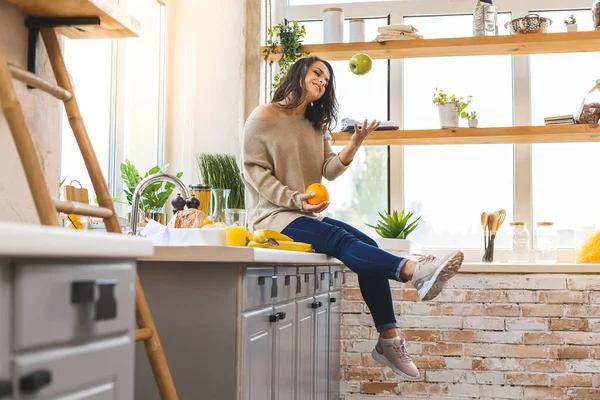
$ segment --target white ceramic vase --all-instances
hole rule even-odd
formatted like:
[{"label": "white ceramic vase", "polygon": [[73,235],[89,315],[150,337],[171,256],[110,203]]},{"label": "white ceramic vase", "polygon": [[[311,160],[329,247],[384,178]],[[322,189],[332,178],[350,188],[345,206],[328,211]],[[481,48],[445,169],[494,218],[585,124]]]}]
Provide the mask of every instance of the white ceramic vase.
[{"label": "white ceramic vase", "polygon": [[578,30],[578,25],[576,24],[568,24],[567,26],[566,24],[567,32],[577,32]]},{"label": "white ceramic vase", "polygon": [[478,119],[469,119],[468,122],[468,126],[471,128],[477,128],[478,126]]},{"label": "white ceramic vase", "polygon": [[454,102],[447,102],[443,104],[437,105],[438,108],[440,124],[441,128],[454,128],[458,127],[459,123],[459,119],[458,108]]},{"label": "white ceramic vase", "polygon": [[405,239],[393,239],[377,237],[375,240],[378,246],[378,247],[391,253],[398,256],[405,256],[413,254],[419,254],[421,251],[421,245],[413,241]]}]

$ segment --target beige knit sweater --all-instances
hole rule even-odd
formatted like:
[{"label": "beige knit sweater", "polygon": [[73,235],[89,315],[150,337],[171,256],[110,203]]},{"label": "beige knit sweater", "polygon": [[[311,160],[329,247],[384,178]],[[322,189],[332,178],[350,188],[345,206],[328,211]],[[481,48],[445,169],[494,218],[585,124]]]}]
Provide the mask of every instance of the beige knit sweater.
[{"label": "beige knit sweater", "polygon": [[330,135],[317,132],[303,115],[292,115],[270,119],[249,118],[245,123],[242,154],[243,178],[246,190],[246,208],[249,212],[248,221],[250,230],[266,228],[281,232],[292,221],[302,216],[323,219],[316,214],[303,211],[300,196],[311,183],[320,183],[322,176],[329,180],[334,180],[348,168],[332,150]]}]

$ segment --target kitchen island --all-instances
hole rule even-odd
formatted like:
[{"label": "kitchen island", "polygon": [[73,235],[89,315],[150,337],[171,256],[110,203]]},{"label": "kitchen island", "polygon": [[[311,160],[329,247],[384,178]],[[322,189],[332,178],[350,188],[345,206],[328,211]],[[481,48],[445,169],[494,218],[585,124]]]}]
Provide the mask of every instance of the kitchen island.
[{"label": "kitchen island", "polygon": [[[153,257],[138,258],[138,273],[157,328],[180,399],[259,400],[282,399],[313,400],[339,399],[340,357],[340,292],[344,277],[341,264],[338,260],[318,254],[247,248],[208,246],[156,246]],[[158,400],[159,396],[142,344],[138,342],[136,350],[135,398],[139,400]]]}]

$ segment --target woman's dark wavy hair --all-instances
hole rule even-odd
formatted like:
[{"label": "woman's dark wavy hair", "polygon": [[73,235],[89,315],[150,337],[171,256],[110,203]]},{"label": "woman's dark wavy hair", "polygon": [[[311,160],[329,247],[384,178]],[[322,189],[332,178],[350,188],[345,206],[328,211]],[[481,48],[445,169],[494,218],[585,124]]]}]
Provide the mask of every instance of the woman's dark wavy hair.
[{"label": "woman's dark wavy hair", "polygon": [[[305,116],[312,124],[315,129],[323,133],[334,128],[337,123],[338,105],[335,93],[334,71],[327,61],[315,56],[300,59],[291,66],[280,85],[275,92],[271,101],[279,107],[287,109],[294,109],[301,105],[306,96],[307,90],[305,86],[305,77],[309,68],[314,62],[319,61],[326,65],[329,71],[330,77],[324,93],[321,98],[306,108]],[[289,98],[288,104],[282,104],[284,100]]]}]

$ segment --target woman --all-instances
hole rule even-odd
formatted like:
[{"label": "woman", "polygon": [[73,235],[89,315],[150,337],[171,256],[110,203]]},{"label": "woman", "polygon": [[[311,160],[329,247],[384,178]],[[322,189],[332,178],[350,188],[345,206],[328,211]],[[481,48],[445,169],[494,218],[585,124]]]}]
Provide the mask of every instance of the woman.
[{"label": "woman", "polygon": [[405,379],[419,379],[419,372],[406,351],[404,338],[400,338],[393,308],[389,279],[413,283],[422,300],[430,300],[437,296],[448,281],[460,267],[463,259],[463,252],[454,252],[441,259],[431,256],[423,256],[416,261],[400,258],[380,249],[370,237],[345,223],[317,215],[328,207],[329,201],[314,205],[307,203],[313,195],[305,194],[305,188],[316,182],[321,182],[322,176],[331,181],[341,175],[348,167],[363,141],[380,123],[375,121],[368,124],[366,119],[360,129],[357,125],[349,143],[337,156],[332,150],[328,132],[337,122],[337,104],[334,87],[334,73],[329,63],[317,57],[299,59],[289,70],[270,103],[256,108],[245,123],[243,147],[243,175],[247,195],[251,229],[269,228],[282,232],[296,241],[310,243],[317,252],[335,257],[357,274],[362,295],[370,310],[380,337],[372,353],[375,360],[388,366]]}]

